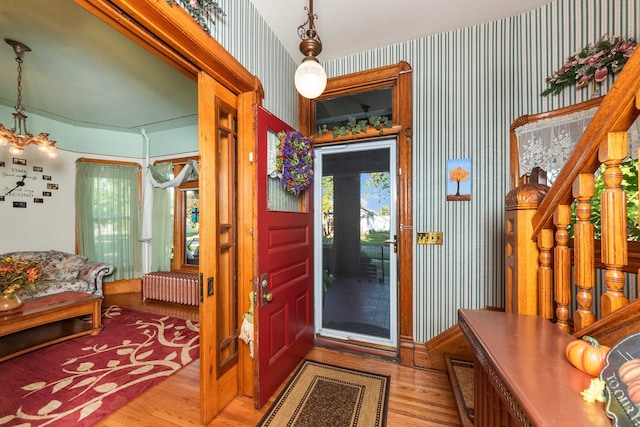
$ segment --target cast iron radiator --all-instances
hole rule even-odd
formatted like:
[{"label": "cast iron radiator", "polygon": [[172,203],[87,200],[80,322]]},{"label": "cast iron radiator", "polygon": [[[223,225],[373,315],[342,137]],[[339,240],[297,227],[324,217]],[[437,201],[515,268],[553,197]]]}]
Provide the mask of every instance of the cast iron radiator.
[{"label": "cast iron radiator", "polygon": [[144,275],[143,279],[142,290],[143,300],[151,299],[156,300],[183,304],[195,306],[199,306],[199,290],[198,275],[194,274],[170,272],[152,272]]}]

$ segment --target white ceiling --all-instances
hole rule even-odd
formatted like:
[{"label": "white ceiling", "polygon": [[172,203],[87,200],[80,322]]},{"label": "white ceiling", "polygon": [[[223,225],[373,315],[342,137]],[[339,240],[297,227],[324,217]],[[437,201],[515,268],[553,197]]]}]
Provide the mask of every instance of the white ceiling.
[{"label": "white ceiling", "polygon": [[[16,82],[17,73],[14,50],[1,39],[8,38],[24,42],[33,50],[25,54],[23,68],[23,101],[27,114],[32,113],[80,126],[106,128],[138,133],[141,127],[150,132],[196,123],[197,109],[197,88],[194,82],[144,50],[70,0],[0,0],[0,104],[14,107],[17,95]],[[324,61],[420,37],[519,14],[545,4],[549,0],[386,0],[315,0],[316,28],[324,46],[319,60]],[[307,0],[250,0],[295,60],[301,59],[297,27],[306,21]],[[0,117],[0,122],[9,128],[11,117]],[[30,129],[34,134],[43,130]]]},{"label": "white ceiling", "polygon": [[[550,2],[550,0],[314,0],[313,11],[317,18],[315,26],[323,46],[322,52],[318,57],[321,62],[409,40],[492,21],[526,12]],[[299,49],[300,40],[296,28],[306,22],[307,15],[304,7],[309,7],[309,0],[250,0],[293,57],[303,59]]]}]

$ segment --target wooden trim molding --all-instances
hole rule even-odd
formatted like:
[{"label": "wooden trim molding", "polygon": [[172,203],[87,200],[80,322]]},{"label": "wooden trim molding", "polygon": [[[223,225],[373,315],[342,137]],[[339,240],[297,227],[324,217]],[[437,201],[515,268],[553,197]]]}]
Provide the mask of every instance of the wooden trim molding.
[{"label": "wooden trim molding", "polygon": [[[201,187],[201,205],[214,207],[216,187],[205,177],[214,176],[216,156],[209,141],[215,141],[216,117],[206,114],[211,105],[203,101],[213,96],[231,99],[237,97],[245,100],[237,114],[242,118],[239,126],[243,135],[250,135],[255,123],[253,104],[261,104],[265,92],[258,78],[252,74],[219,43],[199,26],[188,13],[180,7],[172,7],[164,0],[74,0],[79,4],[121,33],[127,36],[194,80],[198,82],[199,118],[199,153],[201,157],[201,181],[208,184]],[[243,373],[236,374],[238,370],[228,373],[220,380],[212,379],[210,373],[215,371],[214,351],[210,333],[201,333],[200,390],[201,421],[205,424],[211,421],[230,396],[243,391],[252,380],[251,361],[247,352],[241,351]],[[215,304],[205,301],[200,307],[201,331],[214,331],[216,319]],[[237,267],[238,280],[242,287],[241,295],[247,295],[251,289],[252,265],[249,259]],[[216,266],[215,250],[211,249],[201,255],[200,273],[207,277],[213,277]],[[218,221],[214,213],[207,226],[200,228],[201,243],[205,247],[210,239],[215,239],[213,231]],[[252,195],[244,188],[238,188],[238,203],[242,205],[251,204],[243,197]],[[252,248],[244,247],[251,241],[243,236],[238,252],[244,255],[251,252]],[[242,164],[239,173],[243,179],[251,174],[252,165]],[[246,144],[253,146],[256,140],[254,136],[246,139]],[[239,307],[246,308],[240,302]],[[243,144],[243,152],[247,151]]]},{"label": "wooden trim molding", "polygon": [[[314,145],[328,145],[341,143],[393,137],[397,139],[398,158],[397,162],[398,172],[398,229],[393,233],[397,235],[398,245],[399,293],[398,291],[399,335],[398,349],[401,365],[414,366],[413,311],[413,262],[412,185],[412,68],[407,62],[400,62],[396,64],[328,79],[327,87],[321,96],[313,100],[299,96],[299,121],[298,126],[301,132],[314,138]],[[382,135],[375,129],[359,135],[333,138],[332,134],[318,136],[314,134],[315,130],[316,103],[326,99],[374,90],[382,88],[392,88],[392,128],[383,130]]]},{"label": "wooden trim molding", "polygon": [[[327,87],[321,96],[313,100],[299,96],[299,130],[306,135],[313,135],[315,140],[319,138],[315,132],[315,110],[316,102],[331,98],[388,87],[399,88],[393,95],[393,115],[392,120],[394,125],[399,125],[410,128],[412,118],[410,113],[408,117],[403,116],[412,110],[411,97],[411,65],[403,61],[392,65],[331,78],[327,82]],[[400,95],[409,95],[409,100],[400,97]],[[409,94],[405,93],[408,84]],[[405,106],[408,105],[408,112]],[[399,108],[402,104],[403,108]]]},{"label": "wooden trim molding", "polygon": [[111,295],[127,293],[142,293],[142,279],[126,279],[124,280],[119,280],[112,282],[103,282],[103,295]]},{"label": "wooden trim molding", "polygon": [[156,37],[145,28],[137,24],[134,20],[127,16],[119,9],[108,0],[75,0],[75,2],[132,40],[145,49],[163,60],[178,71],[195,81],[197,80],[197,69],[191,62],[163,43],[158,43]]},{"label": "wooden trim molding", "polygon": [[202,70],[236,94],[257,91],[263,99],[264,93],[260,80],[252,74],[218,42],[203,30],[186,11],[179,7],[170,7],[166,1],[142,0],[74,0],[80,5],[88,10],[111,26],[161,58],[175,68],[196,81],[198,70]]}]

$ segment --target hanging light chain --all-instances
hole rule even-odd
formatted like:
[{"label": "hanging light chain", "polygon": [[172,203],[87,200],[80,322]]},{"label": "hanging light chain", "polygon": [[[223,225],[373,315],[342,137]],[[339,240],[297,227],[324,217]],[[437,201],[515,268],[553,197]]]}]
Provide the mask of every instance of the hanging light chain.
[{"label": "hanging light chain", "polygon": [[23,62],[21,53],[16,57],[16,61],[18,64],[17,69],[18,73],[17,78],[17,103],[15,107],[17,111],[24,112],[24,108],[22,105],[22,62]]}]

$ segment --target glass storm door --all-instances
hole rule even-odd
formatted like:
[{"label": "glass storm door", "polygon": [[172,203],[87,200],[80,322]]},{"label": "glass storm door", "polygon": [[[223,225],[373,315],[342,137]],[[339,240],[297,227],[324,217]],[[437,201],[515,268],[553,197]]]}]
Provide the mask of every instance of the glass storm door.
[{"label": "glass storm door", "polygon": [[332,338],[393,347],[397,347],[397,307],[396,210],[396,140],[387,140],[316,148],[314,201],[315,205],[315,330],[318,335]]}]

